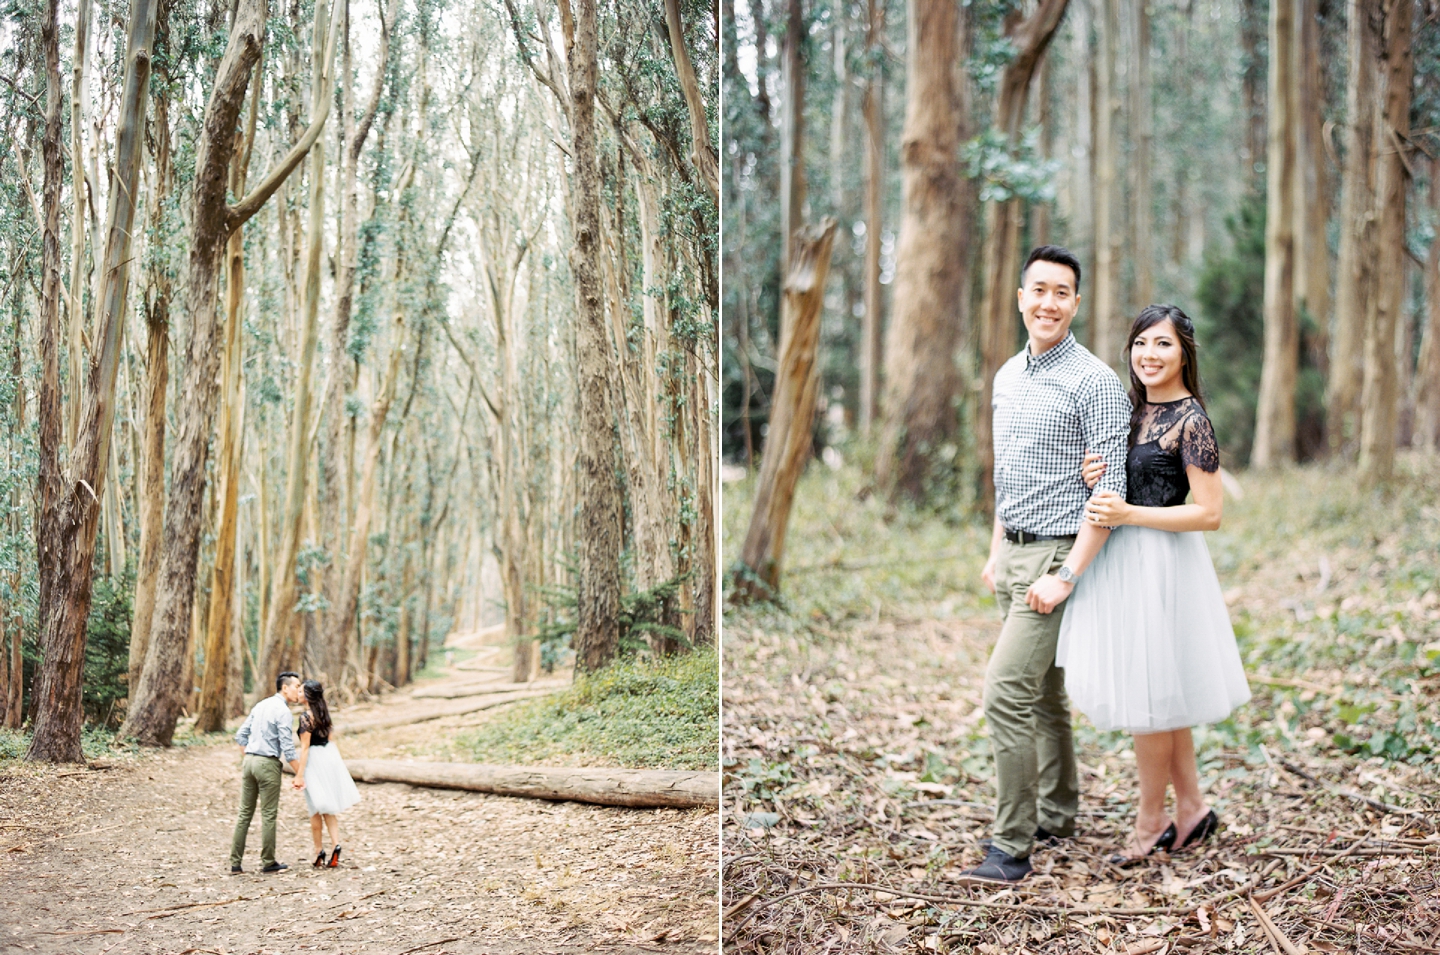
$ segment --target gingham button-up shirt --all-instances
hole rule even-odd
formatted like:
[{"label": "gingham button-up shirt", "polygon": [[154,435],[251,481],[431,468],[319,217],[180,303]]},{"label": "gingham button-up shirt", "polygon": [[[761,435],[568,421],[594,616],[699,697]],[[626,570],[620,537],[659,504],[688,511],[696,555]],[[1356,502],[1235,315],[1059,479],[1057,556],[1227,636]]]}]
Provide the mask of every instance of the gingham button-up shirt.
[{"label": "gingham button-up shirt", "polygon": [[996,374],[992,391],[996,515],[1006,529],[1042,535],[1077,534],[1091,492],[1084,484],[1080,468],[1086,449],[1100,452],[1108,467],[1097,487],[1111,490],[1125,498],[1127,444],[1131,406],[1117,375],[1076,340],[1070,333],[1061,342],[1034,358],[1027,347],[1004,364]]}]

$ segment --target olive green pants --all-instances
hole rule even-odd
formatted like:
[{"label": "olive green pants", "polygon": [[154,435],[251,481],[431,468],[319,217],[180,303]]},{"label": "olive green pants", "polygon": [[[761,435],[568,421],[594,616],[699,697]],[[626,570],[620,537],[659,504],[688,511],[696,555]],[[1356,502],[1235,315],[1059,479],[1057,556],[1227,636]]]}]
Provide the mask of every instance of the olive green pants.
[{"label": "olive green pants", "polygon": [[276,862],[276,827],[282,776],[281,764],[278,759],[250,754],[245,754],[243,762],[239,814],[233,835],[230,859],[232,868],[241,865],[248,834],[258,799],[262,825],[261,866],[267,866]]},{"label": "olive green pants", "polygon": [[996,768],[997,806],[993,845],[1018,859],[1030,855],[1037,825],[1060,837],[1072,835],[1078,804],[1078,787],[1069,702],[1065,692],[1063,670],[1055,665],[1056,649],[1065,603],[1048,614],[1037,613],[1024,602],[1027,588],[1042,575],[1060,570],[1074,542],[1068,539],[1017,544],[1002,540],[995,573],[997,602],[1005,621],[987,667],[984,690],[984,710],[990,732]]}]

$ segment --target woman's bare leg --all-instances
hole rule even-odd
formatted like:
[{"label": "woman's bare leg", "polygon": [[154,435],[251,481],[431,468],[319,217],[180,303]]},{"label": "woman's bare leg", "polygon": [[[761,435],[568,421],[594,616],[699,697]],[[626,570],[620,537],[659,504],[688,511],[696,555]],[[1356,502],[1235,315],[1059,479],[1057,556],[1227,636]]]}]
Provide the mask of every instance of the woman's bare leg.
[{"label": "woman's bare leg", "polygon": [[1172,732],[1147,734],[1136,734],[1133,738],[1139,784],[1139,805],[1135,828],[1123,854],[1134,859],[1147,853],[1171,822],[1165,812],[1166,791],[1170,778],[1174,740]]},{"label": "woman's bare leg", "polygon": [[310,815],[310,825],[312,836],[312,840],[315,854],[319,854],[323,851],[322,834],[322,817],[319,813]]},{"label": "woman's bare leg", "polygon": [[338,821],[338,816],[334,814],[326,814],[322,817],[331,837],[332,848],[340,844],[340,831]]},{"label": "woman's bare leg", "polygon": [[1202,821],[1209,811],[1200,789],[1192,732],[1190,728],[1172,731],[1173,744],[1169,766],[1169,772],[1175,793],[1175,820],[1178,832],[1177,845],[1181,843],[1194,827]]}]

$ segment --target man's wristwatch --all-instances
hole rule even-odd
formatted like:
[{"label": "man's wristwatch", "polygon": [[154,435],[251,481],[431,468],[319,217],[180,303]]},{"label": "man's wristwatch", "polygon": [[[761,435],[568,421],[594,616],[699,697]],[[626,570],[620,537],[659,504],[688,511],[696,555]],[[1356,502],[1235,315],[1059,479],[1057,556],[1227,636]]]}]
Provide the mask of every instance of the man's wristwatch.
[{"label": "man's wristwatch", "polygon": [[1064,583],[1073,584],[1077,579],[1076,575],[1069,566],[1063,565],[1056,574],[1057,579]]}]

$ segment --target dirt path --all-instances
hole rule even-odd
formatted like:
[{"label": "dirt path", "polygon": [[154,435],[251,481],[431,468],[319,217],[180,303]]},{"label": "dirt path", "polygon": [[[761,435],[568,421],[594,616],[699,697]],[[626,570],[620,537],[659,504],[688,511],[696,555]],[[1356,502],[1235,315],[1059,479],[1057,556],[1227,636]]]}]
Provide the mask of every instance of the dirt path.
[{"label": "dirt path", "polygon": [[[0,780],[0,952],[109,953],[440,953],[714,952],[716,945],[717,815],[712,811],[629,810],[381,784],[361,786],[362,801],[342,817],[343,866],[319,871],[309,866],[310,836],[303,795],[286,784],[282,790],[277,854],[291,869],[273,876],[258,875],[259,822],[253,823],[242,876],[228,873],[228,852],[238,793],[240,756],[230,743],[146,753],[103,770],[18,765]],[[346,757],[404,755],[449,736],[460,721],[480,722],[490,711],[340,739]],[[404,693],[336,716],[338,722],[411,705]],[[474,682],[477,672],[467,668],[446,678]]]}]

